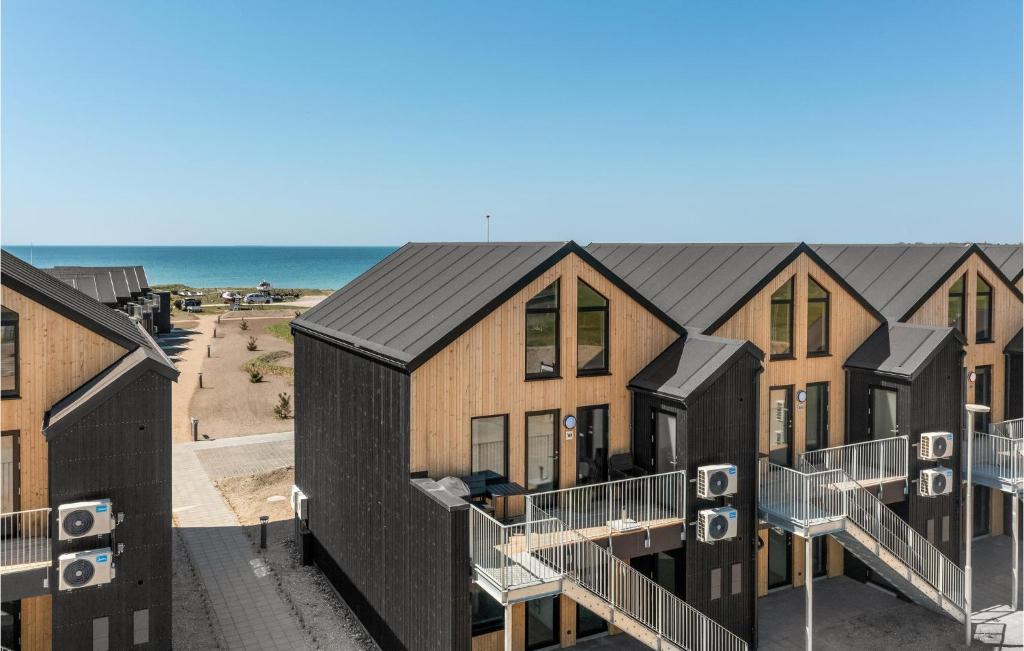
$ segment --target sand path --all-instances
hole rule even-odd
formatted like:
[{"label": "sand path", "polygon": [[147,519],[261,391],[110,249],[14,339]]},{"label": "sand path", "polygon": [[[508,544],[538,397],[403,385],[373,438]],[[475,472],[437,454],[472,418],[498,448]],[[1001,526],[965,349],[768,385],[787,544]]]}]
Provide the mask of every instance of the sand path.
[{"label": "sand path", "polygon": [[192,333],[186,348],[179,353],[180,360],[176,364],[179,371],[179,377],[172,389],[172,442],[177,443],[191,441],[190,405],[193,396],[198,387],[198,375],[202,368],[207,346],[212,340],[213,330],[216,323],[216,315],[198,315],[193,319],[183,319],[175,323],[175,327]]}]

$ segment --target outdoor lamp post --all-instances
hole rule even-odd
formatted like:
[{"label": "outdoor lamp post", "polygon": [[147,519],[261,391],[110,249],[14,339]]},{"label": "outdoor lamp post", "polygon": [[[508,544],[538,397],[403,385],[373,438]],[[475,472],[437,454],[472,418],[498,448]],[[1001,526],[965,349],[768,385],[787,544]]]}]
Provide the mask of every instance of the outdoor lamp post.
[{"label": "outdoor lamp post", "polygon": [[971,619],[972,613],[972,565],[973,509],[973,441],[975,414],[990,412],[990,407],[977,404],[967,404],[965,407],[967,411],[966,460],[966,491],[965,528],[966,550],[964,573],[965,582],[964,589],[965,621],[965,643],[967,647],[971,647],[972,637]]}]

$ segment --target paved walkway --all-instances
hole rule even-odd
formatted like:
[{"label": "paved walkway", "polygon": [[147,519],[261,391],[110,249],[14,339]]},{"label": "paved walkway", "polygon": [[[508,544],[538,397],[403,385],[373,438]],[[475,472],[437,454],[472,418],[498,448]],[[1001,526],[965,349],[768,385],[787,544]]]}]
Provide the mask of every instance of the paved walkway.
[{"label": "paved walkway", "polygon": [[194,450],[209,477],[215,479],[261,473],[292,465],[294,461],[294,432],[283,432],[235,437],[186,444]]},{"label": "paved walkway", "polygon": [[[211,448],[230,458],[243,456],[257,445],[280,445],[280,440],[249,441],[242,439],[232,439],[233,447],[220,441],[180,444],[173,448],[173,510],[195,568],[208,593],[213,611],[212,615],[229,649],[302,649],[308,646],[289,607],[279,595],[270,570],[253,550],[236,517],[213,485],[197,454]],[[236,461],[234,467],[244,465]]]}]

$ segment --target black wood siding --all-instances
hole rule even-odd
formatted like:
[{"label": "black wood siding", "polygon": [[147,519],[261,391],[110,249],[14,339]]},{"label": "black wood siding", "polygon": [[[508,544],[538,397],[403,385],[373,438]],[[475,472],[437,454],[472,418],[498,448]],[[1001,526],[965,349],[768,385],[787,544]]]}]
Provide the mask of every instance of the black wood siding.
[{"label": "black wood siding", "polygon": [[[660,409],[676,413],[688,479],[696,480],[698,466],[717,463],[732,463],[738,467],[738,493],[716,501],[697,500],[695,483],[690,482],[688,489],[688,522],[695,523],[699,509],[730,505],[739,511],[738,538],[727,542],[707,544],[696,541],[696,525],[687,526],[685,549],[685,601],[707,614],[752,645],[756,647],[757,467],[758,453],[757,412],[759,361],[745,354],[698,396],[691,398],[689,405],[638,392],[634,392],[634,448],[637,464],[651,470],[652,409]],[[738,595],[730,595],[732,566],[735,562],[742,565],[742,589]],[[722,598],[710,599],[712,569],[721,569]]]},{"label": "black wood siding", "polygon": [[[138,648],[171,649],[171,542],[171,381],[150,370],[49,443],[50,500],[55,511],[60,504],[92,499],[111,498],[115,513],[124,513],[124,521],[118,525],[112,539],[126,548],[116,559],[116,577],[110,584],[60,593],[55,570],[50,582],[53,587],[52,614],[53,649],[92,648],[93,618],[109,617],[109,649]],[[55,531],[53,537],[53,559],[64,553],[112,546],[111,536],[59,542]],[[149,608],[149,644],[133,647],[133,612]]]},{"label": "black wood siding", "polygon": [[296,484],[309,496],[309,529],[313,537],[313,559],[329,576],[383,649],[468,650],[471,645],[469,595],[468,510],[450,510],[409,484],[409,376],[403,372],[296,331],[295,432]]},{"label": "black wood siding", "polygon": [[1021,403],[1024,399],[1024,362],[1024,356],[1018,353],[1007,353],[1006,358],[1005,401],[1005,419],[1016,419],[1024,416],[1024,408]]}]

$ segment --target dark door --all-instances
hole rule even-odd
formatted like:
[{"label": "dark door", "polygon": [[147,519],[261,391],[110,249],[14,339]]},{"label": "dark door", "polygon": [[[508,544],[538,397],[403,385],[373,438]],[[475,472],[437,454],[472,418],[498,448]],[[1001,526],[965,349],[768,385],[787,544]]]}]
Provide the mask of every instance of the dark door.
[{"label": "dark door", "polygon": [[899,436],[899,429],[897,415],[897,390],[881,387],[872,387],[870,391],[871,417],[871,439],[879,439]]},{"label": "dark door", "polygon": [[651,464],[656,473],[672,472],[680,469],[680,460],[678,456],[678,437],[677,418],[676,413],[655,409],[652,415],[654,422],[653,448],[654,452],[654,458]]},{"label": "dark door", "polygon": [[559,438],[557,434],[559,411],[551,411],[528,413],[526,417],[526,468],[527,488],[531,491],[546,491],[558,488],[558,464]]},{"label": "dark door", "polygon": [[805,451],[812,451],[828,447],[829,421],[829,383],[824,382],[808,384],[806,390],[806,432]]},{"label": "dark door", "polygon": [[827,544],[828,536],[821,535],[814,538],[812,542],[812,550],[813,556],[812,563],[813,577],[821,577],[827,575]]},{"label": "dark door", "polygon": [[975,485],[973,492],[973,534],[975,537],[990,534],[990,513],[989,509],[990,499],[990,491],[988,488]]},{"label": "dark door", "polygon": [[608,478],[608,405],[583,407],[578,410],[577,462],[577,485],[606,482]]},{"label": "dark door", "polygon": [[[20,473],[18,468],[19,464],[19,433],[15,431],[4,431],[0,437],[0,513],[14,513],[20,510]],[[0,518],[0,537],[6,538],[16,535],[16,517],[10,516]]]},{"label": "dark door", "polygon": [[528,601],[526,605],[526,649],[530,650],[543,648],[555,645],[560,643],[559,628],[559,595],[551,598],[545,598]]},{"label": "dark door", "polygon": [[[992,407],[992,366],[978,366],[975,370],[976,375],[975,390],[975,404],[979,404]],[[982,432],[987,432],[991,417],[991,413],[977,413],[975,416],[975,431]]]},{"label": "dark door", "polygon": [[771,528],[768,534],[768,585],[769,589],[790,585],[792,581],[791,576],[792,572],[791,535]]},{"label": "dark door", "polygon": [[20,600],[0,603],[0,644],[4,650],[16,651],[20,651],[21,647],[21,635]]},{"label": "dark door", "polygon": [[792,387],[774,387],[770,389],[769,402],[770,407],[769,424],[769,458],[772,463],[789,467],[792,463],[792,434],[793,430],[792,411],[792,404],[793,398]]}]

